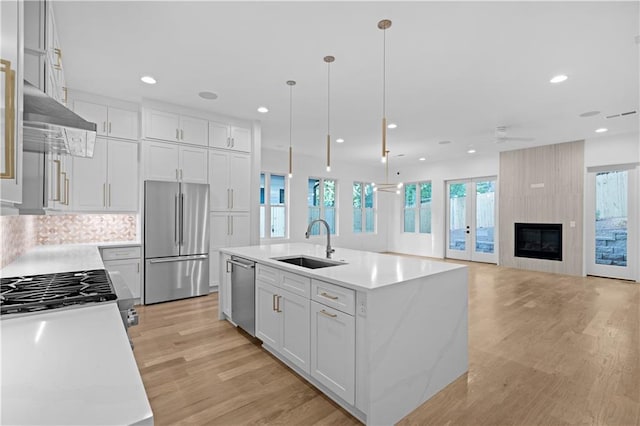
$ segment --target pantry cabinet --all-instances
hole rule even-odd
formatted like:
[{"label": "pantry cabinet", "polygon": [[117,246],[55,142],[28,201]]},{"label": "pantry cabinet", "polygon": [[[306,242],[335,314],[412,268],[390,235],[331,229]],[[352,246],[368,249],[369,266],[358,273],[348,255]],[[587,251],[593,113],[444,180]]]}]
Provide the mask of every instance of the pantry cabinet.
[{"label": "pantry cabinet", "polygon": [[145,138],[154,139],[198,145],[204,146],[208,146],[208,121],[204,119],[148,108],[144,110],[145,130]]},{"label": "pantry cabinet", "polygon": [[138,143],[98,138],[95,144],[93,158],[73,157],[73,191],[72,206],[74,211],[137,211],[138,205],[138,187],[136,183],[138,179]]},{"label": "pantry cabinet", "polygon": [[247,128],[233,126],[216,122],[209,122],[209,147],[227,149],[246,152],[251,152],[251,130]]},{"label": "pantry cabinet", "polygon": [[209,150],[209,157],[210,210],[214,211],[249,211],[250,207],[250,188],[251,162],[249,154],[219,150]]},{"label": "pantry cabinet", "polygon": [[89,121],[97,124],[97,136],[107,136],[111,138],[119,138],[133,140],[138,140],[138,112],[79,100],[74,100],[74,111],[79,115]]},{"label": "pantry cabinet", "polygon": [[195,183],[207,183],[207,149],[190,146],[151,141],[145,141],[144,146],[144,156],[145,160],[144,169],[145,180],[177,181]]},{"label": "pantry cabinet", "polygon": [[220,254],[219,249],[225,247],[235,247],[246,246],[250,244],[250,226],[249,213],[238,213],[210,212],[210,274],[211,286],[220,286],[219,280],[222,272],[220,264]]}]

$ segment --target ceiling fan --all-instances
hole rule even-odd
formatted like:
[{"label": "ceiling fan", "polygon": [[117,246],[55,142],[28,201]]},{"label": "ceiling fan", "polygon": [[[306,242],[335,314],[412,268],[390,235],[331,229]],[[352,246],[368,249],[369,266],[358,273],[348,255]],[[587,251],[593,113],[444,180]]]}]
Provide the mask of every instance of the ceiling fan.
[{"label": "ceiling fan", "polygon": [[507,136],[507,132],[508,128],[507,126],[497,126],[494,131],[495,143],[499,144],[512,141],[519,142],[530,142],[536,139],[535,138],[525,137],[515,137]]}]

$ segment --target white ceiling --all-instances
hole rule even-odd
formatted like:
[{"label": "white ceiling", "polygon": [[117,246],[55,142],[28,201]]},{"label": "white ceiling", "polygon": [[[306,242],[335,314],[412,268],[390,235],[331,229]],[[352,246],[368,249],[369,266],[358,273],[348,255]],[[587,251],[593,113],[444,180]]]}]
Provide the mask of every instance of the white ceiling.
[{"label": "white ceiling", "polygon": [[[387,117],[399,126],[387,136],[392,155],[405,154],[398,161],[410,165],[423,155],[431,162],[465,155],[471,145],[480,153],[597,137],[593,130],[606,126],[611,134],[638,132],[638,115],[607,120],[604,116],[639,109],[639,46],[635,39],[640,33],[639,2],[182,2],[58,2],[54,4],[68,85],[72,88],[128,100],[148,98],[263,122],[263,147],[287,150],[289,138],[289,78],[298,82],[294,89],[294,150],[324,157],[327,128],[327,67],[322,58],[330,54],[337,58],[331,66],[332,112],[331,136],[347,140],[333,147],[333,155],[374,164],[379,161],[381,146],[382,84],[382,31],[376,27],[380,18],[394,21],[387,33]],[[508,125],[507,136],[535,138],[533,142],[513,141],[495,144],[494,127]],[[196,95],[206,89],[220,94],[218,100],[206,101]],[[560,73],[570,76],[564,84],[549,84],[549,78]],[[143,74],[153,75],[159,83],[149,87],[138,80]],[[598,116],[580,119],[579,114],[594,110],[603,112]],[[255,111],[261,104],[271,109],[267,115]],[[446,146],[437,143],[443,140],[453,141]]]}]

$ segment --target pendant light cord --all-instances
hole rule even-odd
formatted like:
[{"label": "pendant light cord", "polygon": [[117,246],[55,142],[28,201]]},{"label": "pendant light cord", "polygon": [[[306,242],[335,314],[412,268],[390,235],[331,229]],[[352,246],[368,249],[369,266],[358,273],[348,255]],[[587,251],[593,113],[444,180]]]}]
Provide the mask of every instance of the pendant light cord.
[{"label": "pendant light cord", "polygon": [[293,85],[290,85],[290,129],[290,135],[289,146],[291,149],[292,145],[292,95]]},{"label": "pendant light cord", "polygon": [[386,117],[386,29],[384,29],[383,32],[383,97],[382,114],[383,118]]},{"label": "pendant light cord", "polygon": [[328,98],[327,107],[327,135],[330,135],[330,84],[330,68],[331,62],[327,62],[328,68],[328,86],[327,84],[328,89],[327,91],[328,95],[327,100]]}]

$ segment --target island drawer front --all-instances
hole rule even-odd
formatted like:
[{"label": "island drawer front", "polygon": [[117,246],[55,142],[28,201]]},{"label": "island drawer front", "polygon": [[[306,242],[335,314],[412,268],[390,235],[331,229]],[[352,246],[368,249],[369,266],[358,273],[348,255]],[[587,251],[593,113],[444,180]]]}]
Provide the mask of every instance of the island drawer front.
[{"label": "island drawer front", "polygon": [[307,298],[308,299],[310,298],[311,288],[311,279],[300,275],[284,271],[281,271],[281,278],[280,287],[293,293]]},{"label": "island drawer front", "polygon": [[256,278],[262,281],[276,286],[280,286],[280,282],[279,278],[280,272],[278,269],[267,266],[260,264],[256,264]]},{"label": "island drawer front", "polygon": [[311,283],[312,289],[311,299],[323,304],[334,308],[350,315],[355,315],[355,290],[350,289],[329,283],[313,279]]},{"label": "island drawer front", "polygon": [[102,258],[104,261],[124,259],[140,258],[141,254],[141,250],[139,246],[137,247],[125,247],[103,248],[102,251]]}]

